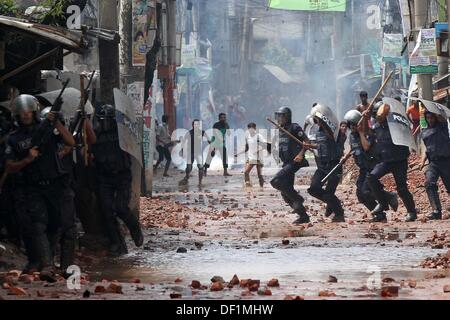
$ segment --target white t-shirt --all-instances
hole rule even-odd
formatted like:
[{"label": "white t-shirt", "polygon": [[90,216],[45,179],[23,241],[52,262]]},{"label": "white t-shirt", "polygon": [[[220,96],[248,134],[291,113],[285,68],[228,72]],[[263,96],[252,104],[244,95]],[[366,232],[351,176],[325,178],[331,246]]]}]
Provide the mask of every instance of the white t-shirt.
[{"label": "white t-shirt", "polygon": [[257,162],[258,160],[262,161],[262,148],[261,144],[265,144],[267,142],[266,141],[262,135],[258,133],[251,135],[249,131],[247,131],[245,135],[246,142],[248,145],[249,149],[247,153],[247,157],[250,162]]}]

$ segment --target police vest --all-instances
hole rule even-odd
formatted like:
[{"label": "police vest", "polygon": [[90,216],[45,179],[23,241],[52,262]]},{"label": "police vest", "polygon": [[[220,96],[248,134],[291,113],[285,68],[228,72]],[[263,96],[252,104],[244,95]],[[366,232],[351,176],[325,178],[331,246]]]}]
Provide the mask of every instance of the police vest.
[{"label": "police vest", "polygon": [[450,140],[447,122],[439,124],[432,128],[428,128],[422,129],[422,138],[426,147],[426,153],[429,160],[437,160],[441,158],[445,158],[450,157]]},{"label": "police vest", "polygon": [[[280,130],[279,135],[279,153],[280,159],[284,162],[282,163],[287,163],[293,161],[295,157],[299,154],[302,149],[302,146],[288,135],[288,134]],[[300,126],[296,123],[289,123],[284,128],[294,136],[298,138],[300,141],[304,141],[304,133]],[[306,159],[303,159],[302,166],[308,166]]]},{"label": "police vest", "polygon": [[[57,138],[53,133],[47,143],[39,147],[40,154],[33,162],[28,165],[17,175],[20,182],[18,183],[25,183],[34,184],[45,181],[51,181],[62,176],[65,172],[58,154]],[[20,128],[11,134],[8,141],[12,149],[17,161],[22,160],[27,157],[32,146],[32,140],[33,136],[39,127],[38,123],[30,128]]]},{"label": "police vest", "polygon": [[370,151],[365,151],[362,145],[361,140],[359,133],[351,133],[349,139],[351,149],[355,162],[359,168],[364,169],[372,169],[375,165],[377,161],[371,147]]},{"label": "police vest", "polygon": [[120,148],[119,139],[117,131],[109,131],[107,132],[103,132],[97,133],[97,143],[93,147],[93,152],[95,159],[95,164],[97,169],[100,173],[104,174],[117,173],[131,168],[131,160],[129,154],[125,152]]},{"label": "police vest", "polygon": [[342,156],[343,151],[339,144],[334,139],[334,137],[330,137],[326,132],[321,129],[316,133],[317,154],[316,161],[320,162],[320,164],[323,164],[332,162],[339,161]]},{"label": "police vest", "polygon": [[407,159],[409,155],[409,147],[405,146],[394,145],[392,138],[388,125],[386,124],[381,125],[378,123],[374,126],[374,130],[376,139],[376,155],[379,157],[380,161],[387,162],[392,162],[401,161]]}]

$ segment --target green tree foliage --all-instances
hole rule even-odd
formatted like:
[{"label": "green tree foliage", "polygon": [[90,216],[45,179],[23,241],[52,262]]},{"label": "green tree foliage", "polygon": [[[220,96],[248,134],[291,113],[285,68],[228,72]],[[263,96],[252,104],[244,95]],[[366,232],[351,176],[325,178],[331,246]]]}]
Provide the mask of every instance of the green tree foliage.
[{"label": "green tree foliage", "polygon": [[38,19],[40,23],[55,25],[58,25],[60,21],[64,20],[65,16],[65,10],[67,7],[69,0],[43,0],[39,5],[49,9],[48,11],[40,15]]},{"label": "green tree foliage", "polygon": [[19,11],[14,0],[0,0],[0,15],[9,16],[17,16],[17,15]]}]

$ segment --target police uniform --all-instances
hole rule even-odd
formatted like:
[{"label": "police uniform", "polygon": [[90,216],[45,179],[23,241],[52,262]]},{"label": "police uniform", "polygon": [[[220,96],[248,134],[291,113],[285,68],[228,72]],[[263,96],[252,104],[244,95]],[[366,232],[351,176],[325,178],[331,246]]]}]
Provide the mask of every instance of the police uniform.
[{"label": "police uniform", "polygon": [[[349,141],[354,160],[356,164],[359,168],[359,175],[356,184],[357,188],[356,193],[358,200],[361,203],[365,206],[371,211],[377,206],[376,200],[373,196],[367,181],[367,177],[368,173],[372,170],[376,163],[376,160],[372,150],[366,152],[363,148],[361,142],[360,134],[357,132],[352,132],[349,137]],[[368,137],[369,143],[372,142],[373,144],[372,137]]]},{"label": "police uniform", "polygon": [[434,219],[442,219],[442,208],[439,196],[437,182],[440,176],[448,193],[450,193],[450,141],[448,123],[446,122],[437,122],[435,126],[422,129],[421,136],[426,147],[426,155],[429,161],[429,165],[425,173],[426,177],[425,185],[428,197],[433,211],[429,218]]},{"label": "police uniform", "polygon": [[407,177],[409,150],[407,146],[394,145],[387,121],[382,123],[376,123],[373,128],[375,136],[375,151],[380,162],[376,164],[368,176],[369,185],[374,195],[378,202],[378,204],[373,213],[376,214],[380,213],[388,209],[388,200],[379,180],[388,173],[392,173],[396,182],[398,194],[403,201],[408,213],[407,221],[414,221],[417,217],[414,199],[408,189],[407,182]]},{"label": "police uniform", "polygon": [[307,192],[312,196],[326,203],[328,208],[335,214],[333,221],[338,222],[342,221],[344,218],[344,212],[340,200],[334,195],[340,180],[342,173],[342,167],[337,170],[328,178],[326,188],[324,189],[321,182],[328,174],[331,170],[339,164],[343,152],[341,145],[335,140],[333,135],[331,135],[324,130],[321,126],[316,134],[317,153],[316,158],[317,169],[312,178],[310,187]]},{"label": "police uniform", "polygon": [[110,243],[110,253],[114,255],[122,254],[127,252],[126,246],[121,235],[116,215],[123,221],[129,230],[134,241],[137,246],[141,246],[143,241],[142,231],[137,217],[133,214],[129,208],[129,204],[131,197],[131,184],[132,180],[130,155],[120,148],[117,128],[114,117],[105,113],[112,112],[114,115],[114,110],[107,110],[103,112],[110,119],[104,119],[104,121],[111,121],[112,125],[108,130],[96,128],[97,142],[92,147],[98,186],[98,194],[101,207],[105,222],[105,227]]},{"label": "police uniform", "polygon": [[[276,189],[280,191],[285,202],[293,208],[295,213],[297,213],[300,217],[298,221],[300,223],[306,223],[310,221],[304,206],[304,198],[294,189],[295,175],[297,171],[304,167],[309,166],[308,162],[304,157],[301,163],[294,161],[295,157],[301,152],[302,146],[295,141],[286,133],[280,130],[279,135],[279,157],[283,163],[282,168],[271,181],[271,185]],[[289,122],[283,127],[290,133],[301,141],[304,141],[305,135],[301,127],[296,123]]]},{"label": "police uniform", "polygon": [[[63,176],[64,172],[62,164],[58,156],[58,141],[56,135],[51,135],[47,142],[40,147],[40,155],[31,163],[14,176],[14,188],[18,190],[16,197],[20,222],[29,260],[33,264],[38,262],[38,268],[42,269],[53,266],[52,246],[49,240],[54,239],[57,235],[60,219],[60,206],[61,192],[64,188]],[[32,146],[32,138],[39,129],[40,124],[36,123],[28,127],[21,126],[15,131],[10,134],[7,145],[7,160],[20,161],[27,157]]]}]

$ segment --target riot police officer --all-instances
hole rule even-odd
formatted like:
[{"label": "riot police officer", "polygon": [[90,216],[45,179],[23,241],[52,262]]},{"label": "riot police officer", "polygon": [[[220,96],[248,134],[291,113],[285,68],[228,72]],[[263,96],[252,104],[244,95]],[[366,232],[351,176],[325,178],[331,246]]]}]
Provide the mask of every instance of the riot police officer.
[{"label": "riot police officer", "polygon": [[[280,130],[279,135],[279,157],[283,163],[282,168],[271,181],[271,185],[276,189],[280,191],[284,201],[292,207],[299,217],[294,223],[297,224],[301,224],[308,223],[310,220],[303,203],[304,203],[304,199],[294,188],[295,173],[302,168],[309,166],[308,161],[304,158],[304,153],[306,150],[286,133]],[[296,123],[292,123],[292,113],[290,108],[286,107],[282,107],[276,112],[275,116],[279,125],[303,142],[307,142],[308,141],[301,127]]]},{"label": "riot police officer", "polygon": [[[359,168],[359,175],[356,184],[357,189],[356,194],[359,202],[371,211],[375,209],[377,202],[370,189],[367,177],[370,171],[375,167],[377,160],[373,147],[374,143],[374,136],[370,134],[366,134],[361,126],[357,126],[362,118],[362,114],[356,110],[350,110],[344,117],[351,131],[349,139],[350,148],[353,154],[354,161]],[[390,204],[396,212],[398,206],[397,194],[393,193],[389,193],[385,192]],[[386,215],[383,211],[381,214],[373,216],[372,222],[386,222]]]},{"label": "riot police officer", "polygon": [[126,245],[122,238],[116,216],[120,218],[126,225],[136,246],[142,246],[144,240],[140,224],[137,217],[133,214],[129,208],[129,204],[131,197],[131,183],[132,179],[131,168],[131,160],[130,155],[121,149],[119,143],[119,139],[114,107],[110,105],[103,105],[96,113],[94,128],[97,138],[97,142],[93,146],[94,161],[97,177],[99,200],[105,222],[105,227],[110,243],[109,251],[111,255],[116,256],[127,253]]},{"label": "riot police officer", "polygon": [[[392,138],[388,123],[387,122],[387,117],[390,111],[390,106],[386,104],[381,104],[377,112],[376,122],[373,128],[375,139],[375,151],[379,160],[368,176],[369,185],[378,203],[372,213],[374,216],[381,215],[388,209],[389,204],[389,200],[383,190],[380,180],[382,177],[389,173],[393,174],[397,187],[397,191],[405,206],[408,213],[406,221],[411,222],[417,220],[417,213],[414,200],[408,189],[407,182],[408,158],[410,153],[408,147],[394,144]],[[362,114],[367,118],[370,115],[367,113]]]},{"label": "riot police officer", "polygon": [[442,208],[439,196],[437,182],[440,176],[448,193],[450,193],[450,141],[448,124],[446,119],[434,113],[427,111],[425,116],[428,127],[422,129],[421,136],[426,147],[426,156],[422,159],[421,170],[423,169],[427,158],[429,162],[429,165],[426,171],[426,180],[425,185],[430,204],[433,211],[428,215],[428,219],[433,220],[438,220],[442,219]]},{"label": "riot police officer", "polygon": [[[73,157],[72,153],[73,147],[66,145],[56,130],[58,137],[58,156],[61,162],[64,172],[61,178],[62,184],[59,209],[60,208],[58,232],[51,241],[52,251],[55,255],[57,244],[60,243],[60,267],[62,274],[66,274],[67,268],[73,264],[74,260],[77,234],[75,222],[76,213],[75,212],[74,198],[75,196],[73,188],[74,181],[73,166]],[[51,110],[51,107],[47,107],[41,111],[41,121],[44,121]],[[60,113],[59,118],[62,124],[65,125],[65,121],[62,113]]]},{"label": "riot police officer", "polygon": [[[29,262],[25,271],[32,271],[36,269],[41,272],[41,277],[51,276],[53,272],[53,258],[49,239],[53,239],[58,230],[60,215],[60,201],[64,183],[62,177],[64,173],[62,165],[58,155],[58,135],[68,147],[75,144],[72,136],[53,112],[48,113],[46,121],[51,125],[47,127],[47,122],[40,122],[38,102],[32,95],[20,95],[13,102],[13,115],[18,125],[18,129],[9,135],[6,152],[7,156],[6,169],[9,174],[14,174],[15,193],[19,195],[16,199],[21,199],[17,203],[23,235]],[[61,100],[54,103],[62,103]],[[38,141],[35,137],[40,137]]]},{"label": "riot police officer", "polygon": [[317,149],[317,154],[315,154],[317,169],[312,178],[310,187],[307,192],[312,196],[326,203],[327,205],[327,216],[334,212],[333,222],[345,222],[344,213],[340,200],[335,196],[335,192],[340,180],[342,173],[342,168],[335,171],[328,179],[326,188],[323,188],[322,181],[339,163],[342,156],[342,148],[337,140],[338,123],[331,109],[318,103],[312,110],[311,113],[319,127],[316,133],[316,137],[314,149]]}]

